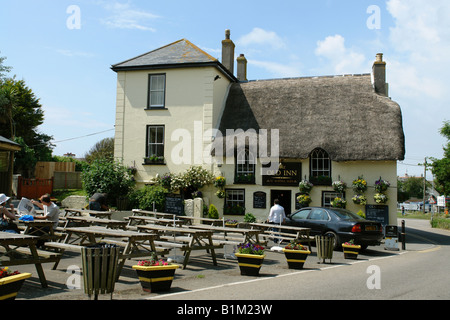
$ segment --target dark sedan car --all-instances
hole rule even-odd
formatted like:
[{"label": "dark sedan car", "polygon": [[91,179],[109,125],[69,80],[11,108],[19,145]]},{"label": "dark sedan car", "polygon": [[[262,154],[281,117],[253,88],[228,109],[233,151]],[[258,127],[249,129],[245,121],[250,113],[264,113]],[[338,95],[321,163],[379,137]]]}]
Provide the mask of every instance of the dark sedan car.
[{"label": "dark sedan car", "polygon": [[357,244],[361,245],[362,249],[366,249],[370,245],[379,245],[383,237],[383,231],[381,223],[372,221],[366,220],[354,213],[345,209],[335,208],[307,207],[299,210],[289,215],[286,219],[286,224],[294,226],[310,228],[312,236],[317,235],[332,235],[336,238],[335,249],[340,248],[341,244],[352,239]]}]

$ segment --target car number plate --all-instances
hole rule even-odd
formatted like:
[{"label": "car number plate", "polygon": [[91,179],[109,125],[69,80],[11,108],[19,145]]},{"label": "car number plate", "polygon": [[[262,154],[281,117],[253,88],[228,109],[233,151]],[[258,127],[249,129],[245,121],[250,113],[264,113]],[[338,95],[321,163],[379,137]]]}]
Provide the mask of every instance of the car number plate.
[{"label": "car number plate", "polygon": [[377,231],[377,227],[373,225],[367,225],[369,226],[365,226],[365,230],[368,231]]}]

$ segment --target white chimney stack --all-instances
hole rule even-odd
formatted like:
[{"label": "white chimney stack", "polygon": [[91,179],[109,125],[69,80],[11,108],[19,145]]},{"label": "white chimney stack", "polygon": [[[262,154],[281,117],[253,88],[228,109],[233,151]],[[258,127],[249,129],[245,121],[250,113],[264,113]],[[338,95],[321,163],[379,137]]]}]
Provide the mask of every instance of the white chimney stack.
[{"label": "white chimney stack", "polygon": [[231,39],[230,38],[230,31],[228,28],[225,32],[225,40],[222,41],[222,63],[233,75],[234,73],[234,57],[235,45]]}]

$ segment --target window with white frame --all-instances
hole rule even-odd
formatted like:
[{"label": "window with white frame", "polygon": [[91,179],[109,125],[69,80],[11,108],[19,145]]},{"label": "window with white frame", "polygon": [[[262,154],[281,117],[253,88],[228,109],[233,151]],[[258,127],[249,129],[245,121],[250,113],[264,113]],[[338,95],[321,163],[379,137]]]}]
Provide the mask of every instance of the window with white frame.
[{"label": "window with white frame", "polygon": [[310,157],[310,172],[312,177],[321,177],[319,176],[331,177],[331,170],[330,159],[328,153],[322,149],[318,148],[318,149],[313,150]]},{"label": "window with white frame", "polygon": [[158,162],[163,161],[164,153],[164,129],[165,129],[163,125],[148,125],[147,128],[147,142],[146,157],[151,158]]},{"label": "window with white frame", "polygon": [[236,170],[235,183],[255,183],[255,166],[256,160],[254,156],[248,149],[245,149],[238,152],[236,159]]},{"label": "window with white frame", "polygon": [[166,74],[149,74],[149,91],[148,104],[148,108],[165,108],[165,96],[166,78]]},{"label": "window with white frame", "polygon": [[342,193],[330,191],[323,191],[322,196],[322,207],[332,207],[331,203],[334,199],[338,197],[341,198],[345,198],[345,195]]},{"label": "window with white frame", "polygon": [[245,213],[245,190],[243,189],[226,189],[225,191],[225,195],[224,214],[229,215],[244,215]]}]

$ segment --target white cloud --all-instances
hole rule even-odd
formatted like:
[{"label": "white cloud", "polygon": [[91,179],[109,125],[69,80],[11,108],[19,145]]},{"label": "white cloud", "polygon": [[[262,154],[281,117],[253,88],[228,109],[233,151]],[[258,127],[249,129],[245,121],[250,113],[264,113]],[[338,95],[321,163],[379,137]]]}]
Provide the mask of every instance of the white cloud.
[{"label": "white cloud", "polygon": [[157,30],[152,27],[148,26],[148,22],[155,19],[159,18],[159,16],[153,14],[136,8],[136,9],[131,6],[130,2],[124,3],[115,2],[104,2],[103,6],[106,10],[112,14],[112,15],[100,21],[107,26],[112,28],[125,29],[135,29],[145,31],[150,31],[154,32]]},{"label": "white cloud", "polygon": [[450,71],[448,56],[450,49],[450,22],[448,18],[450,14],[450,2],[446,0],[436,0],[431,4],[416,0],[388,0],[387,9],[394,19],[395,25],[390,30],[390,41],[395,51],[395,56],[392,65],[392,77],[402,90],[402,94],[411,94],[417,96],[423,95],[434,99],[449,98],[448,89],[448,75]]},{"label": "white cloud", "polygon": [[366,68],[362,67],[366,60],[365,56],[353,49],[347,48],[345,46],[345,38],[338,34],[336,35],[327,37],[323,40],[317,42],[317,47],[314,53],[318,56],[326,58],[331,64],[334,73],[340,74],[362,73],[360,72]]},{"label": "white cloud", "polygon": [[282,77],[280,78],[289,77],[301,77],[300,66],[293,64],[281,64],[276,62],[266,61],[252,60],[248,60],[248,64],[251,66],[255,66],[264,69],[271,74],[272,74],[274,78]]},{"label": "white cloud", "polygon": [[80,51],[76,51],[64,49],[57,49],[56,51],[61,54],[65,56],[72,57],[83,57],[87,58],[94,57],[94,54],[87,52]]},{"label": "white cloud", "polygon": [[280,49],[285,47],[285,43],[275,32],[271,31],[267,31],[261,28],[255,27],[251,32],[241,37],[237,40],[237,44],[242,46],[259,45],[267,45],[275,49]]}]

